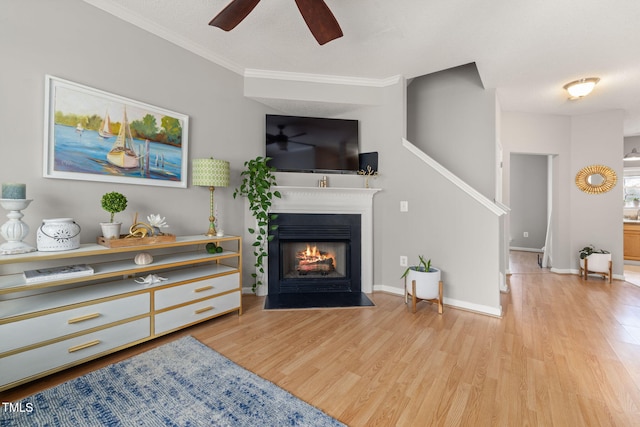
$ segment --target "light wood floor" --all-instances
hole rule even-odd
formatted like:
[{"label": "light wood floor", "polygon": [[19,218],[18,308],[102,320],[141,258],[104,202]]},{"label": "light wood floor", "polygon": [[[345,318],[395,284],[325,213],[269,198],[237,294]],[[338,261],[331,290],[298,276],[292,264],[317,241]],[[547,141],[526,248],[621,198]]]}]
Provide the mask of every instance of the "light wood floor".
[{"label": "light wood floor", "polygon": [[281,311],[262,311],[262,297],[244,296],[244,315],[233,314],[49,377],[4,393],[2,401],[17,399],[189,333],[244,367],[273,382],[350,426],[525,426],[640,426],[640,288],[615,279],[612,286],[597,278],[584,282],[576,276],[554,274],[537,266],[535,254],[513,252],[509,293],[502,295],[504,317],[500,319],[449,308],[440,316],[435,306],[420,302],[417,314],[412,314],[401,297],[380,293],[372,295],[377,307],[352,309]]}]

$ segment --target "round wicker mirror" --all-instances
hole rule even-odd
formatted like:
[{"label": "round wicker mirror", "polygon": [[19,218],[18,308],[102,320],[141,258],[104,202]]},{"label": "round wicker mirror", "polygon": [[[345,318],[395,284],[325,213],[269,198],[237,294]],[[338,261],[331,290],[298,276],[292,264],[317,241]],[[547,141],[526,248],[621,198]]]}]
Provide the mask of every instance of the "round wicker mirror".
[{"label": "round wicker mirror", "polygon": [[617,176],[614,170],[607,166],[599,165],[592,165],[583,168],[577,173],[575,181],[578,188],[585,193],[594,194],[601,194],[609,191],[617,184]]}]

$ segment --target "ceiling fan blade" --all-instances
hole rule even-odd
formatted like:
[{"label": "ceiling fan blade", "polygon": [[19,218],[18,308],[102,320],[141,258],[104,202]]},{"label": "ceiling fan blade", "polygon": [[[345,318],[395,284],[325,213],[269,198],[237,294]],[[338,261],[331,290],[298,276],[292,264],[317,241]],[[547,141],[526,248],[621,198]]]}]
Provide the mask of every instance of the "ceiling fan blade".
[{"label": "ceiling fan blade", "polygon": [[296,3],[309,29],[320,45],[324,45],[326,43],[343,36],[342,31],[335,17],[323,0],[296,0]]},{"label": "ceiling fan blade", "polygon": [[317,146],[314,144],[302,142],[289,140],[288,143],[291,143],[301,145],[312,147],[313,147]]},{"label": "ceiling fan blade", "polygon": [[230,31],[234,28],[253,10],[260,0],[234,0],[226,6],[220,13],[209,22],[209,25],[218,27],[226,31]]}]

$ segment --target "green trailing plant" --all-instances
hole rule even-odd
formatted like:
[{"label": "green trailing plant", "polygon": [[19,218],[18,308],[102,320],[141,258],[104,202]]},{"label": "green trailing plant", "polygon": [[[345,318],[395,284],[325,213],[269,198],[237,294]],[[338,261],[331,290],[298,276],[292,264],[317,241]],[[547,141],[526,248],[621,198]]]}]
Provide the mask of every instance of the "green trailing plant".
[{"label": "green trailing plant", "polygon": [[123,194],[116,192],[110,192],[103,195],[101,201],[101,205],[104,210],[110,213],[110,223],[114,223],[114,215],[125,210],[127,206],[127,198]]},{"label": "green trailing plant", "polygon": [[579,255],[580,259],[584,259],[588,257],[590,255],[594,253],[601,254],[608,254],[611,252],[601,249],[595,249],[594,245],[589,245],[579,250]]},{"label": "green trailing plant", "polygon": [[275,175],[275,168],[268,166],[269,157],[260,157],[244,162],[245,169],[241,172],[242,182],[240,187],[236,188],[233,194],[234,199],[238,195],[247,197],[252,215],[256,220],[256,228],[248,227],[249,233],[255,236],[254,246],[255,265],[256,271],[252,275],[255,281],[251,291],[256,292],[257,287],[263,285],[262,278],[265,272],[263,263],[268,254],[266,245],[275,237],[269,233],[279,227],[275,224],[268,224],[276,219],[278,215],[269,213],[273,198],[280,198],[281,194],[277,191],[272,191],[271,187],[277,185]]},{"label": "green trailing plant", "polygon": [[408,274],[410,270],[412,270],[422,272],[430,272],[431,270],[431,260],[425,260],[424,256],[420,255],[419,256],[419,261],[418,265],[414,266],[409,266],[405,271],[401,277],[401,278],[405,278]]}]

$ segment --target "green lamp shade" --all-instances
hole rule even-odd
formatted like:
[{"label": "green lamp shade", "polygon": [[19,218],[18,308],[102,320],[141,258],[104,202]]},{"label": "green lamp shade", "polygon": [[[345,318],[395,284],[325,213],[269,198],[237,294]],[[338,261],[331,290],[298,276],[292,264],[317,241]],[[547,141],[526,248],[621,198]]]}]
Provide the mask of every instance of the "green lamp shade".
[{"label": "green lamp shade", "polygon": [[193,167],[192,174],[192,185],[199,186],[227,187],[229,185],[230,169],[230,165],[228,161],[219,160],[211,158],[204,159],[195,159],[191,162]]}]

